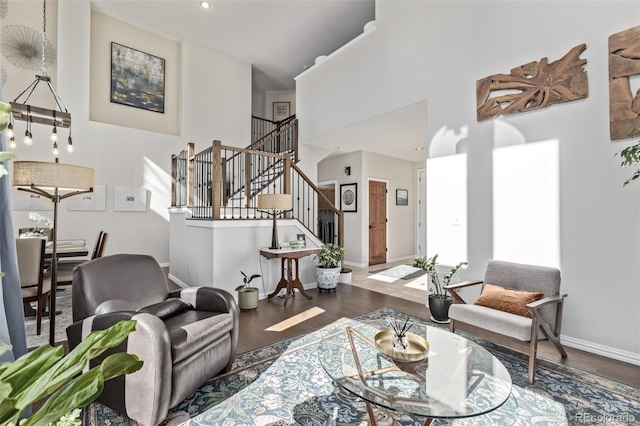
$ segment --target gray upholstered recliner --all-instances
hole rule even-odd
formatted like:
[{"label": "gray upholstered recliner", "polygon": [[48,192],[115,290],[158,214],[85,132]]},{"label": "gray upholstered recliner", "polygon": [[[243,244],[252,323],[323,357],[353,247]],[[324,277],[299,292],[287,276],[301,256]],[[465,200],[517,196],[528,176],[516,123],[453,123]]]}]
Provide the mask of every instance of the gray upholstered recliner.
[{"label": "gray upholstered recliner", "polygon": [[[136,329],[115,352],[124,351],[138,355],[145,363],[140,371],[108,381],[98,401],[145,425],[156,425],[166,417],[169,409],[183,400],[209,379],[231,367],[236,354],[238,334],[238,310],[236,302],[227,291],[210,287],[188,288],[169,292],[165,276],[155,259],[147,255],[131,254],[118,254],[97,259],[81,264],[74,269],[72,294],[73,324],[67,328],[70,348],[75,348],[90,331],[106,328],[124,319],[137,319]],[[101,356],[92,365],[100,362]]]},{"label": "gray upholstered recliner", "polygon": [[[546,338],[552,342],[563,358],[568,356],[560,341],[563,304],[566,294],[560,292],[561,275],[559,270],[555,268],[523,264],[494,260],[489,260],[483,281],[466,282],[445,287],[455,299],[449,310],[449,329],[454,333],[456,322],[462,322],[522,341],[529,342],[529,370],[528,377],[529,383],[533,383],[534,379],[538,340]],[[526,304],[524,308],[529,317],[490,307],[466,303],[455,290],[477,284],[491,284],[510,290],[542,293],[541,298]],[[499,302],[503,306],[511,302],[508,297]]]}]

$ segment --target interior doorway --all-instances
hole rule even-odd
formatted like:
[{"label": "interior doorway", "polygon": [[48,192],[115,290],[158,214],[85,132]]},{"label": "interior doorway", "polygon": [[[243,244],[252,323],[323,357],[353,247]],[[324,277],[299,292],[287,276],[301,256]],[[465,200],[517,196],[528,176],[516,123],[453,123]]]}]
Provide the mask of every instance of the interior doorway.
[{"label": "interior doorway", "polygon": [[[336,238],[337,233],[336,230],[337,225],[335,221],[336,219],[334,212],[322,197],[318,197],[318,235],[323,243],[337,243]],[[318,188],[323,195],[335,205],[336,205],[336,181],[318,183]]]},{"label": "interior doorway", "polygon": [[369,215],[369,265],[373,265],[386,263],[387,243],[387,182],[381,181],[369,180],[369,207],[368,211]]}]

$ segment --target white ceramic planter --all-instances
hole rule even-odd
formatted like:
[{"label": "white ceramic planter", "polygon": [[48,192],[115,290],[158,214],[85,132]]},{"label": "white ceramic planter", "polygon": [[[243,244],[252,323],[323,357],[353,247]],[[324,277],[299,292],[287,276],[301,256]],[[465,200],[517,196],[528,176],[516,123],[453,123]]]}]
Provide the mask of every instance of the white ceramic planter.
[{"label": "white ceramic planter", "polygon": [[339,280],[338,282],[341,283],[346,284],[350,284],[352,280],[352,270],[347,268],[343,268],[340,273]]},{"label": "white ceramic planter", "polygon": [[318,288],[322,291],[323,290],[329,291],[333,290],[335,291],[340,276],[341,266],[334,268],[326,268],[316,267],[315,276]]}]

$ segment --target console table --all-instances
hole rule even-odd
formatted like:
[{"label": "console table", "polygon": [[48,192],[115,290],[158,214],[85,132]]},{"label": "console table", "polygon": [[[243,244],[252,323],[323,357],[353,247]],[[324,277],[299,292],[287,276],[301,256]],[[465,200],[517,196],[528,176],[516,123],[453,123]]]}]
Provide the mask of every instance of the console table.
[{"label": "console table", "polygon": [[[281,289],[286,289],[286,292],[284,305],[286,306],[289,296],[295,296],[296,287],[304,297],[310,300],[313,298],[306,293],[302,284],[299,278],[299,259],[320,252],[320,247],[313,248],[299,248],[294,249],[288,248],[273,249],[267,248],[260,249],[260,254],[267,259],[272,259],[281,258],[281,278],[274,292],[268,295],[269,299],[273,298]],[[295,278],[293,278],[293,265],[295,262]],[[285,264],[287,265],[287,272],[285,275]]]}]

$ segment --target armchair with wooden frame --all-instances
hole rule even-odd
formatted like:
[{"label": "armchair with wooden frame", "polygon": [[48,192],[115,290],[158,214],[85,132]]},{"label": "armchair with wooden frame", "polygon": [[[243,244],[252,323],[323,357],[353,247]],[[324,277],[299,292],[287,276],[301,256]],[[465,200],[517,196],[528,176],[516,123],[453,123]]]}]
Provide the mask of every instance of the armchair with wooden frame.
[{"label": "armchair with wooden frame", "polygon": [[[449,327],[451,332],[455,332],[456,321],[464,323],[529,343],[528,381],[533,384],[538,340],[547,339],[552,342],[562,357],[566,358],[567,354],[560,341],[561,325],[564,299],[567,295],[560,292],[560,271],[555,268],[522,264],[495,260],[489,260],[483,281],[469,281],[444,287],[452,295],[454,300],[449,310]],[[460,289],[479,284],[483,284],[483,292],[478,300],[472,304],[467,304],[458,293]],[[514,307],[519,304],[519,309]]]}]

